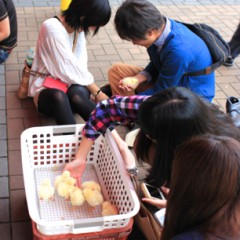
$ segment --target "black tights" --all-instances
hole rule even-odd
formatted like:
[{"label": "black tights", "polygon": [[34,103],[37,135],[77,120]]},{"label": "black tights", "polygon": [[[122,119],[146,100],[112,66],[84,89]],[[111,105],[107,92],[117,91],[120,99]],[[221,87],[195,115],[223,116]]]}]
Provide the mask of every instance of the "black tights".
[{"label": "black tights", "polygon": [[90,92],[86,87],[78,85],[71,85],[68,90],[66,94],[60,90],[56,89],[45,89],[42,91],[40,93],[38,101],[38,110],[48,116],[55,118],[57,125],[73,124],[77,123],[76,122],[73,113],[78,113],[86,122],[88,119],[90,114],[95,107],[95,103],[90,100]]}]

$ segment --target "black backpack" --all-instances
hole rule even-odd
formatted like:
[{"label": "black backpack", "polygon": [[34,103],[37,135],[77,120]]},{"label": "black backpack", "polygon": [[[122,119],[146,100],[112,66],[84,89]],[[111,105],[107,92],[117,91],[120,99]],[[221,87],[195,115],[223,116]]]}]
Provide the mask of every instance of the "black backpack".
[{"label": "black backpack", "polygon": [[201,23],[196,23],[192,24],[176,21],[183,24],[184,25],[201,38],[206,44],[211,54],[213,62],[213,64],[205,68],[195,72],[188,72],[183,75],[192,76],[197,76],[211,73],[212,72],[223,64],[230,55],[230,48],[228,44],[217,31],[213,28],[205,24]]}]

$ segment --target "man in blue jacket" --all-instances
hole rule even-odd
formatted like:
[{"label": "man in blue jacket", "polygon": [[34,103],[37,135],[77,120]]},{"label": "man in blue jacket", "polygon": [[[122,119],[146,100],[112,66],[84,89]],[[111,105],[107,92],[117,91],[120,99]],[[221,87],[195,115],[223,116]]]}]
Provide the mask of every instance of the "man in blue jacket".
[{"label": "man in blue jacket", "polygon": [[168,87],[179,86],[185,87],[189,89],[211,102],[215,94],[215,78],[214,73],[197,76],[188,76],[184,73],[194,72],[203,69],[212,64],[212,59],[209,50],[204,41],[182,24],[163,16],[155,6],[149,2],[144,0],[125,0],[117,10],[114,22],[118,34],[122,39],[130,41],[134,44],[146,47],[150,58],[149,64],[144,68],[129,65],[123,63],[115,64],[110,68],[108,73],[109,81],[113,95],[131,95],[135,94],[142,95],[152,95]]}]

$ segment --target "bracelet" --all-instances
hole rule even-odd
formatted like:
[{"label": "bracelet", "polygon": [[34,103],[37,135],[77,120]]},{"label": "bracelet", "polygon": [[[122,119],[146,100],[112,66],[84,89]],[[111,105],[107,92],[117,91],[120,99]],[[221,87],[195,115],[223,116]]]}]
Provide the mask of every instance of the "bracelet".
[{"label": "bracelet", "polygon": [[128,173],[132,176],[137,176],[138,174],[138,168],[136,167],[128,169],[127,168]]},{"label": "bracelet", "polygon": [[98,96],[101,91],[101,89],[100,89],[95,93],[93,94],[95,97]]}]

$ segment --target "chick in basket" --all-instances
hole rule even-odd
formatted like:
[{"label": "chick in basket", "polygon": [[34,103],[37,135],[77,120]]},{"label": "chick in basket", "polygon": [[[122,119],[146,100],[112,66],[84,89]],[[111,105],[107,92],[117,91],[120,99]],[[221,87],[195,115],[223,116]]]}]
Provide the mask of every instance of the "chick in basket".
[{"label": "chick in basket", "polygon": [[59,196],[64,197],[67,201],[70,197],[70,195],[73,190],[74,192],[75,185],[76,181],[77,180],[70,176],[70,172],[68,171],[64,171],[62,174],[62,175],[57,176],[55,180],[55,187]]},{"label": "chick in basket", "polygon": [[51,183],[50,179],[44,179],[40,185],[38,189],[38,192],[40,200],[53,200],[54,198],[54,188],[51,184]]},{"label": "chick in basket", "polygon": [[104,199],[103,198],[101,191],[101,188],[99,184],[94,181],[87,181],[83,183],[82,183],[81,187],[83,190],[83,194],[86,201],[90,206],[94,207],[98,206],[102,204]]},{"label": "chick in basket", "polygon": [[85,201],[85,197],[84,199],[83,191],[79,188],[77,187],[76,186],[70,194],[70,199],[72,206],[81,206]]},{"label": "chick in basket", "polygon": [[118,210],[116,206],[112,204],[108,201],[104,201],[102,205],[102,216],[118,215]]}]

